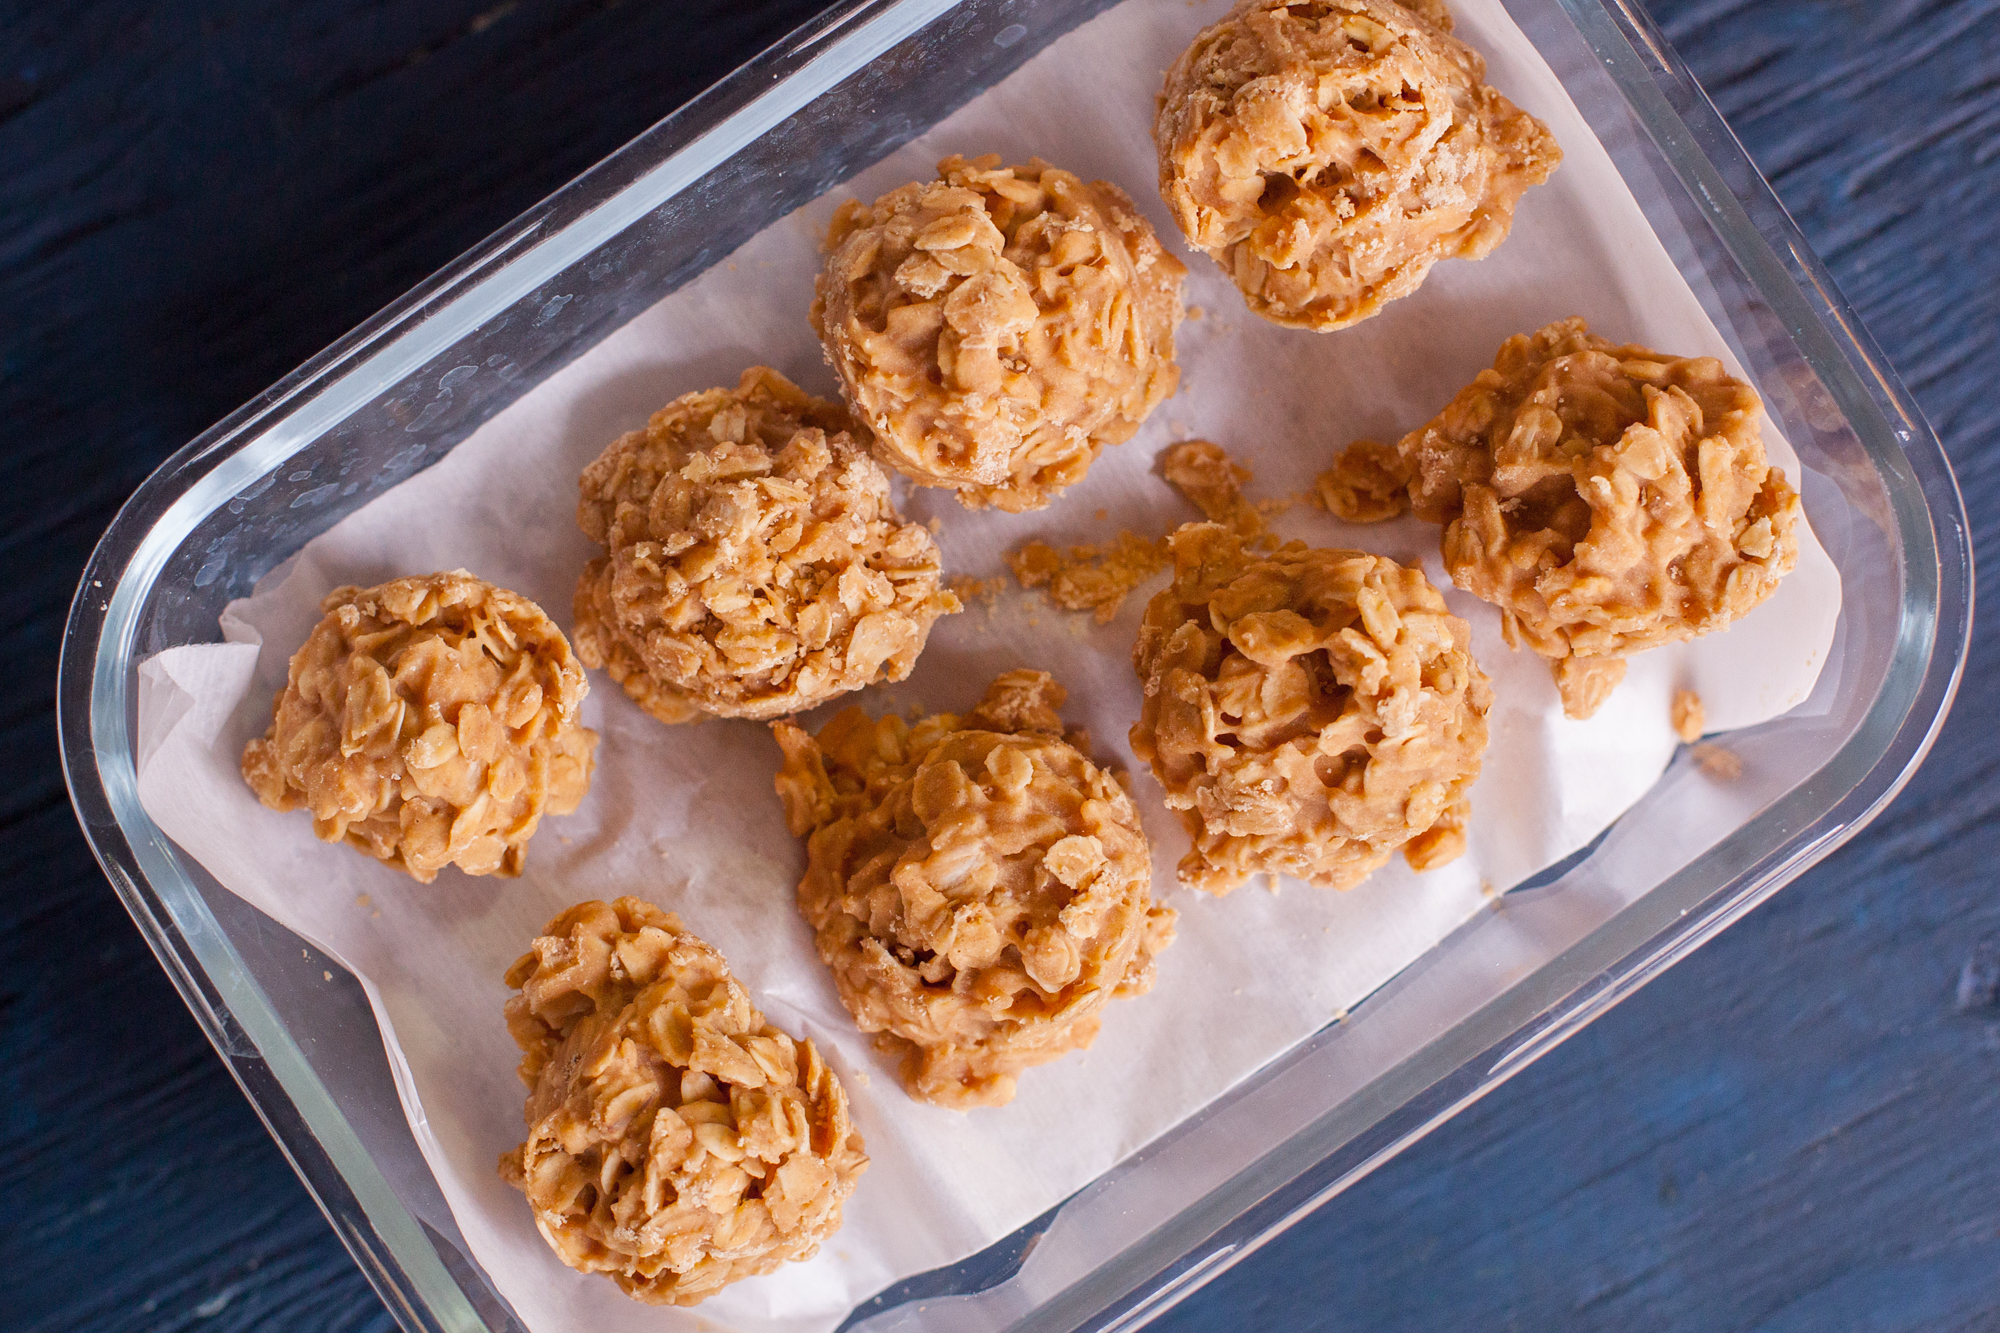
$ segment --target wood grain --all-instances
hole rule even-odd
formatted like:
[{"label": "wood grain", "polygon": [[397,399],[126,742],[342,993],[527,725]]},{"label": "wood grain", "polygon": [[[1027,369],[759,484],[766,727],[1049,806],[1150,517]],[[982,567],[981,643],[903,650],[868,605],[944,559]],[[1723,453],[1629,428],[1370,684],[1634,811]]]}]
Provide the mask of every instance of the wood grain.
[{"label": "wood grain", "polygon": [[[0,550],[0,659],[17,663],[0,719],[0,1046],[0,1260],[9,1328],[384,1330],[393,1327],[158,972],[76,834],[55,764],[51,689],[62,617],[83,557],[124,496],[164,455],[438,266],[815,10],[815,3],[413,3],[111,0],[62,6],[0,5]],[[1465,1115],[1166,1317],[1165,1329],[2000,1330],[2000,900],[1994,872],[2000,769],[1988,683],[2000,679],[2000,642],[1982,628],[1957,708],[1926,768],[1870,831],[1707,948]],[[1958,469],[1984,555],[2000,533],[2000,0],[1657,0],[1653,7],[1937,424]]]}]

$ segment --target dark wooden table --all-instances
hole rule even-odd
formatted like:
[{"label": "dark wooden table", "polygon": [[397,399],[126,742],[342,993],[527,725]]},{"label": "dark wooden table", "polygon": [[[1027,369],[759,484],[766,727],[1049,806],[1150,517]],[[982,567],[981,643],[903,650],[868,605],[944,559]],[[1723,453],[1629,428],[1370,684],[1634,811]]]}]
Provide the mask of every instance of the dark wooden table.
[{"label": "dark wooden table", "polygon": [[[815,2],[628,4],[574,0],[107,0],[0,6],[0,544],[0,660],[10,664],[0,733],[0,1257],[2,1325],[27,1330],[386,1330],[392,1326],[167,984],[84,849],[56,770],[51,694],[60,626],[80,562],[122,498],[170,450],[815,9]],[[1925,770],[1869,831],[1687,963],[1167,1317],[1174,1330],[2000,1330],[2000,754],[1993,742],[2000,641],[1981,630],[1956,710]],[[1655,0],[1654,8],[1917,394],[1958,467],[1984,556],[2000,531],[2000,0]]]}]

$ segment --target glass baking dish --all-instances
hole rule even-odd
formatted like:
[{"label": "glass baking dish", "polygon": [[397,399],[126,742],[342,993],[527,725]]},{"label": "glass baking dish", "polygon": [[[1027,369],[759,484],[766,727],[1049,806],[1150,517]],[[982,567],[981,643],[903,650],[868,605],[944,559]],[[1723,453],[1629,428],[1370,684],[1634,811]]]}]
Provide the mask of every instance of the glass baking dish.
[{"label": "glass baking dish", "polygon": [[[1553,1047],[1837,847],[1890,799],[1922,757],[1951,700],[1968,642],[1973,582],[1964,509],[1938,442],[1704,94],[1640,11],[1617,0],[1507,0],[1508,9],[1555,70],[1801,458],[1807,511],[1842,576],[1844,604],[1831,657],[1810,700],[1780,720],[1727,736],[1743,774],[1727,785],[1698,780],[1690,752],[1593,846],[1517,888],[1344,1017],[1010,1238],[951,1268],[904,1281],[855,1309],[846,1329],[1129,1330],[1156,1315]],[[1109,4],[1105,0],[847,0],[758,57],[181,450],[140,487],[109,529],[85,572],[66,631],[59,684],[63,757],[78,817],[115,889],[276,1139],[399,1321],[409,1330],[520,1329],[471,1259],[403,1117],[379,1035],[359,984],[209,878],[140,809],[135,776],[136,665],[161,648],[219,639],[218,613],[307,540],[449,451],[495,413],[771,223],[907,141]]]}]

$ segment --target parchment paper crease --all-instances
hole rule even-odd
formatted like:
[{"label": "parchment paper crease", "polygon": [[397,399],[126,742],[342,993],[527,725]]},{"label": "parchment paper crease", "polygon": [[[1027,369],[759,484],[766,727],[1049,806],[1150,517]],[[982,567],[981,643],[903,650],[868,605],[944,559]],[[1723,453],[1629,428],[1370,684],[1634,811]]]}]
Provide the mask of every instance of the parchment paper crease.
[{"label": "parchment paper crease", "polygon": [[[1171,871],[1187,843],[1143,771],[1135,785],[1155,848],[1156,890],[1184,914],[1151,995],[1111,1005],[1094,1049],[1024,1076],[1013,1105],[963,1116],[910,1102],[841,1008],[791,901],[803,854],[785,830],[771,784],[778,752],[760,724],[661,727],[598,675],[584,715],[604,735],[594,789],[577,815],[544,821],[520,880],[472,879],[450,870],[429,887],[312,837],[305,817],[263,810],[237,775],[241,745],[267,725],[271,700],[330,587],[461,566],[536,599],[566,626],[575,577],[592,551],[573,523],[576,473],[614,436],[678,393],[733,382],[744,365],[763,360],[823,394],[833,390],[805,317],[823,227],[837,201],[927,176],[947,152],[1034,156],[1124,185],[1172,246],[1179,238],[1158,202],[1148,124],[1164,66],[1225,4],[1131,0],[1071,34],[911,146],[767,231],[522,399],[442,461],[335,526],[224,617],[226,644],[169,649],[142,666],[140,792],[150,816],[225,885],[346,964],[370,991],[412,1129],[477,1260],[535,1333],[712,1327],[790,1333],[832,1329],[852,1305],[899,1278],[958,1260],[1027,1222],[1365,997],[1503,890],[1587,842],[1654,783],[1674,749],[1668,701],[1675,686],[1697,689],[1713,730],[1766,720],[1805,699],[1825,658],[1838,608],[1837,574],[1808,533],[1799,567],[1771,602],[1724,635],[1640,656],[1610,703],[1589,723],[1563,721],[1546,665],[1503,647],[1492,608],[1451,590],[1498,693],[1466,858],[1420,878],[1397,862],[1351,893],[1250,886],[1221,901],[1178,892]],[[625,892],[674,910],[722,951],[774,1021],[821,1044],[846,1081],[873,1161],[839,1233],[813,1261],[730,1289],[695,1313],[647,1308],[558,1264],[493,1163],[523,1135],[516,1051],[501,1022],[502,971],[546,920],[576,900]],[[1356,328],[1329,336],[1282,330],[1256,320],[1212,263],[1190,252],[1189,301],[1206,312],[1182,327],[1182,390],[1050,510],[1023,516],[966,513],[934,491],[910,494],[905,512],[939,519],[948,569],[961,575],[1000,575],[1002,553],[1033,535],[1064,542],[1108,539],[1121,525],[1155,534],[1196,515],[1150,471],[1161,446],[1193,434],[1215,439],[1256,469],[1253,498],[1301,492],[1351,437],[1391,438],[1430,417],[1510,334],[1577,313],[1606,335],[1684,354],[1728,352],[1582,120],[1497,0],[1459,0],[1458,33],[1486,55],[1495,86],[1548,123],[1568,156],[1551,183],[1528,193],[1508,242],[1485,262],[1441,264],[1420,292]],[[996,672],[1023,663],[1052,671],[1072,692],[1068,718],[1091,729],[1099,757],[1132,764],[1123,738],[1140,705],[1128,655],[1148,587],[1102,628],[1013,591],[941,624],[907,684],[858,696],[869,707],[965,708]],[[1279,520],[1285,535],[1421,560],[1441,587],[1436,528],[1414,521],[1354,530],[1302,505]],[[1798,477],[1792,450],[1767,429],[1773,459]]]}]

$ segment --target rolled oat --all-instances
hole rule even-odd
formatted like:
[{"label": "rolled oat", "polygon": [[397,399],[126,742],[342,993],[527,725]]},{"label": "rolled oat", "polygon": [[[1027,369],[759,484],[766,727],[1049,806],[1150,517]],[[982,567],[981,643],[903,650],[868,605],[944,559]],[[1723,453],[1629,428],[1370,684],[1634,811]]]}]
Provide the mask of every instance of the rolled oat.
[{"label": "rolled oat", "polygon": [[1452,35],[1440,0],[1405,6],[1386,0],[1243,0],[1199,36],[1167,72],[1154,129],[1162,194],[1185,236],[1231,274],[1252,311],[1279,324],[1319,330],[1343,328],[1376,313],[1384,303],[1413,292],[1440,258],[1484,258],[1506,237],[1520,195],[1554,171],[1562,156],[1545,126],[1484,83],[1484,59]]}]

